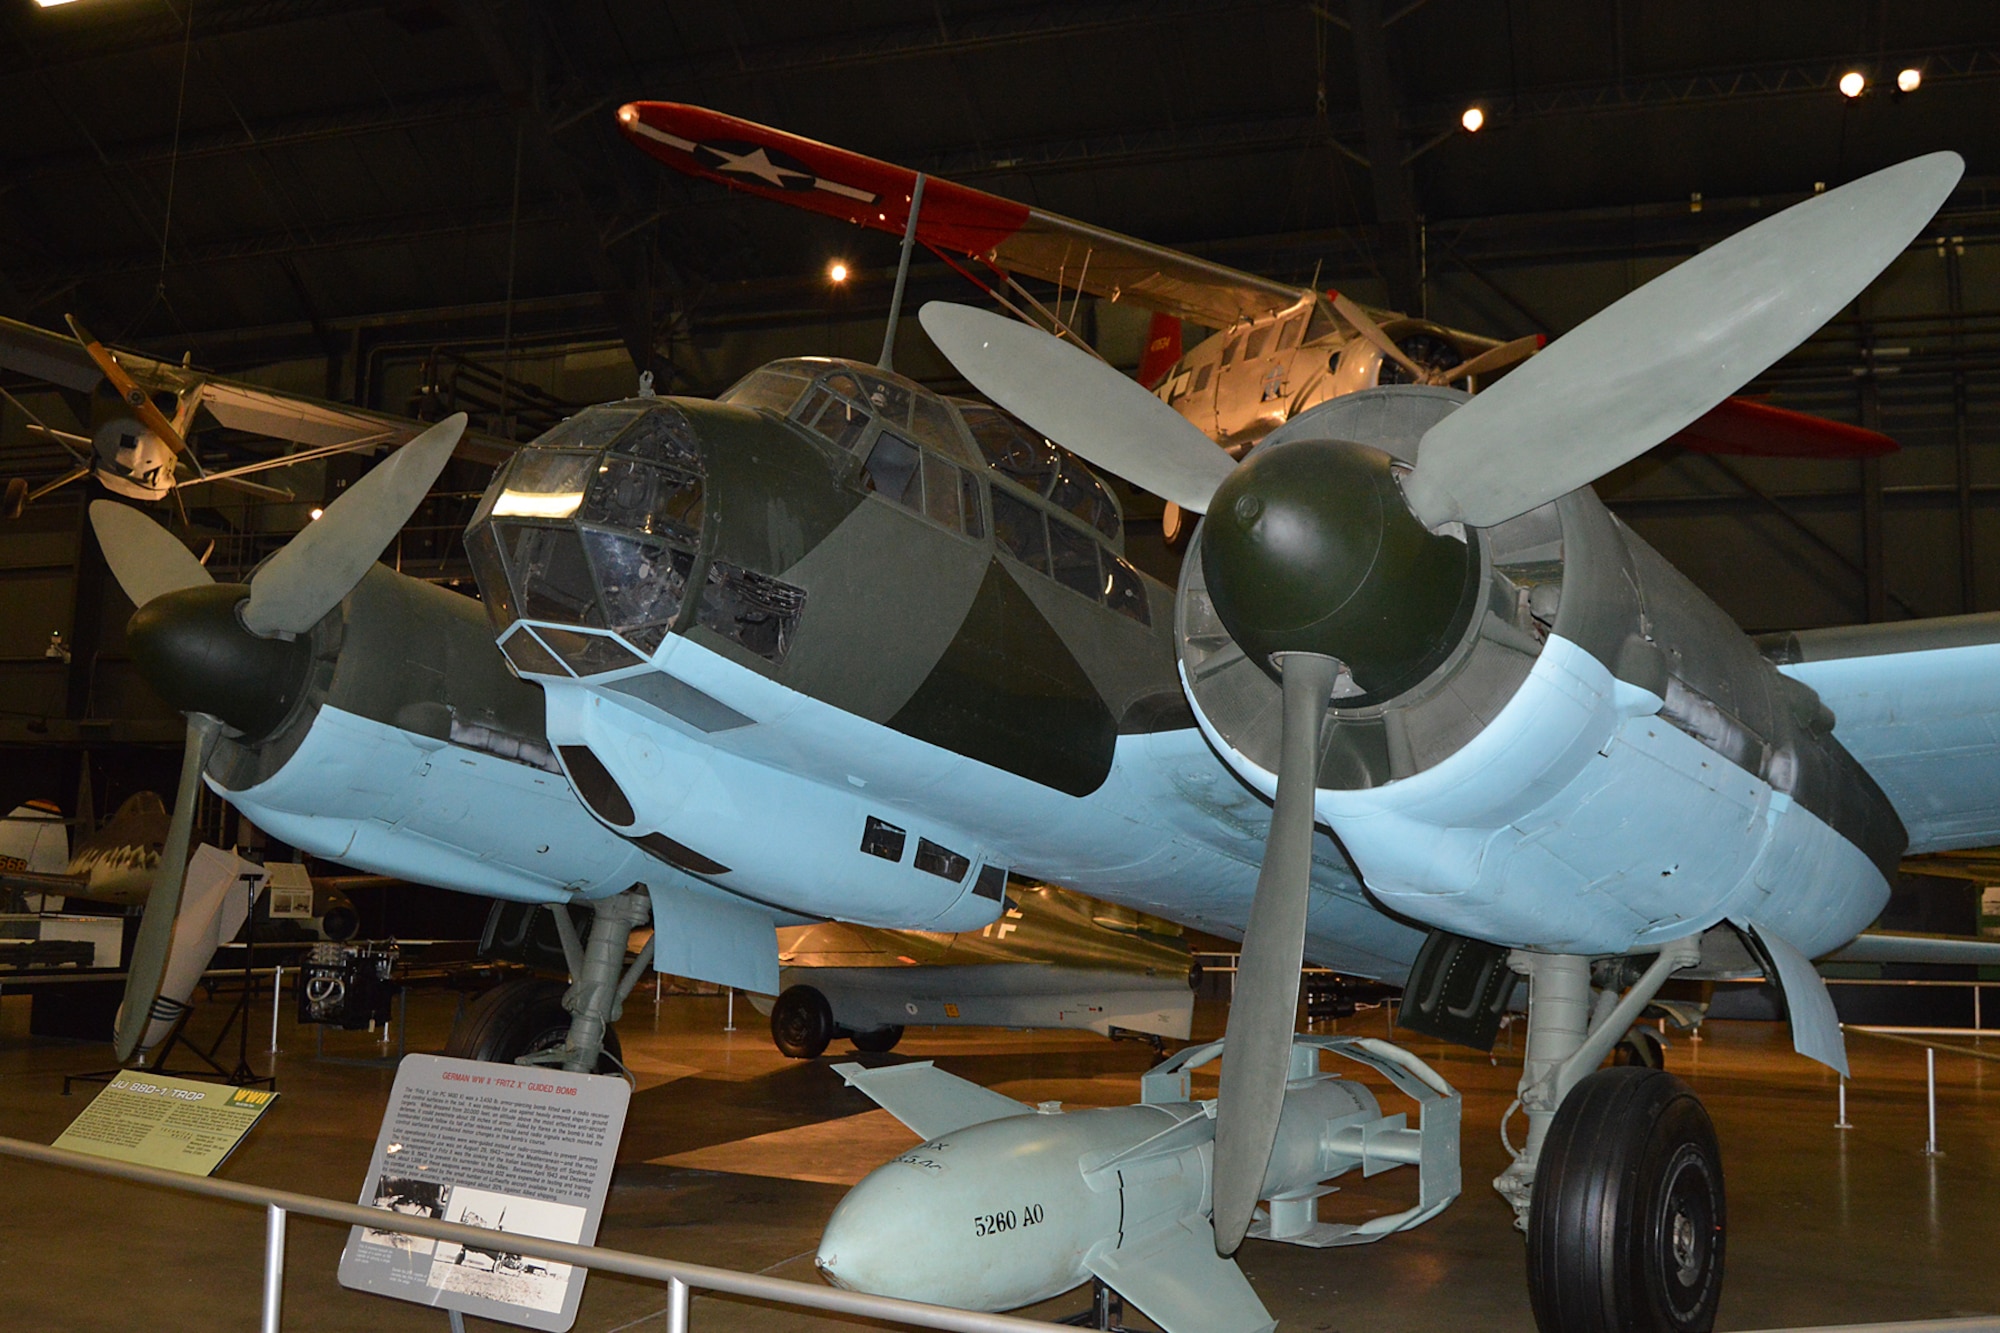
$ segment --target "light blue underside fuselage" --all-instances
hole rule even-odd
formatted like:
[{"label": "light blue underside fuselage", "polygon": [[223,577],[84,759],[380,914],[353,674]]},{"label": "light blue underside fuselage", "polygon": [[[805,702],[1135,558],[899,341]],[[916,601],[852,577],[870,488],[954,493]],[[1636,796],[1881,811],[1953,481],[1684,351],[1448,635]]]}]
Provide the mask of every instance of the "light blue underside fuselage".
[{"label": "light blue underside fuselage", "polygon": [[[972,858],[1229,936],[1241,934],[1255,886],[1270,807],[1235,778],[1193,728],[1120,737],[1110,777],[1088,797],[1074,797],[893,731],[790,690],[685,638],[670,637],[643,671],[663,671],[751,720],[711,733],[605,686],[635,671],[575,680],[544,679],[552,744],[589,744],[631,800],[638,823],[731,868],[714,884],[783,914],[900,928],[977,929],[1000,905],[970,897],[971,873],[958,883],[915,868],[913,851],[922,837]],[[306,851],[370,871],[490,896],[537,902],[600,896],[663,877],[697,885],[593,818],[560,775],[431,739],[327,706],[292,759],[272,778],[228,797],[259,825]],[[1306,956],[1318,964],[1361,975],[1401,978],[1423,937],[1371,905],[1331,839],[1320,838]],[[870,814],[906,829],[909,842],[899,862],[865,854],[859,844]]]}]

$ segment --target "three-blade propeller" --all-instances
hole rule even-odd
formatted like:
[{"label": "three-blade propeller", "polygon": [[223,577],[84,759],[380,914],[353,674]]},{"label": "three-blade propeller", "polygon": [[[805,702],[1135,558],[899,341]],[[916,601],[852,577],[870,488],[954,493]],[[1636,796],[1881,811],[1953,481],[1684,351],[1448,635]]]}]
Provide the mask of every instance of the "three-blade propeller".
[{"label": "three-blade propeller", "polygon": [[[352,590],[429,491],[463,433],[468,418],[461,412],[424,432],[371,471],[324,510],[323,515],[255,572],[237,615],[245,632],[258,637],[291,637],[307,632]],[[168,966],[190,850],[194,812],[202,773],[225,723],[204,711],[188,713],[187,744],[168,833],[133,950],[114,1045],[121,1064],[137,1054]],[[136,608],[187,589],[208,587],[214,580],[179,540],[131,507],[99,500],[89,509],[92,524],[111,571]]]},{"label": "three-blade propeller", "polygon": [[[1712,247],[1610,306],[1447,416],[1424,435],[1401,491],[1413,515],[1432,530],[1455,521],[1482,528],[1506,521],[1580,487],[1667,439],[1739,389],[1848,303],[1905,248],[1948,196],[1964,168],[1956,154],[1938,153],[1905,162],[1790,208]],[[1214,1217],[1218,1251],[1231,1254],[1244,1236],[1261,1190],[1282,1106],[1304,945],[1319,734],[1337,665],[1328,657],[1292,652],[1272,657],[1284,690],[1277,800],[1246,933],[1225,1050],[1214,1162]],[[1088,461],[1189,510],[1206,513],[1217,490],[1239,467],[1195,427],[1133,381],[1036,329],[971,309],[933,303],[921,311],[922,325],[952,364],[989,398]],[[1409,361],[1383,334],[1384,354]],[[1364,313],[1356,329],[1382,335]]]}]

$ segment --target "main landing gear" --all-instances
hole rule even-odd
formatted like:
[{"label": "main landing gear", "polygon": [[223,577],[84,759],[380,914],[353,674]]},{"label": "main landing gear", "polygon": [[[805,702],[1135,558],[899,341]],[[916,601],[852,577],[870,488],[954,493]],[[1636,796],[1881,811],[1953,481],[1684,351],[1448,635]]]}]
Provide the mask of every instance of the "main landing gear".
[{"label": "main landing gear", "polygon": [[624,960],[630,932],[651,920],[651,898],[642,885],[624,892],[595,902],[587,940],[581,938],[565,904],[550,906],[572,981],[565,990],[560,982],[532,977],[509,982],[480,997],[454,1028],[445,1053],[459,1058],[561,1068],[571,1072],[615,1073],[622,1068],[619,1043],[611,1025],[621,1016],[623,1002],[652,963],[654,946],[650,940],[629,967]]},{"label": "main landing gear", "polygon": [[1673,1074],[1640,1065],[1597,1068],[1672,973],[1700,961],[1697,942],[1671,943],[1620,997],[1612,984],[1593,995],[1589,958],[1515,951],[1508,963],[1530,981],[1527,1047],[1518,1103],[1529,1121],[1526,1143],[1494,1186],[1515,1208],[1518,1226],[1527,1234],[1529,1291],[1539,1328],[1551,1333],[1707,1333],[1715,1321],[1722,1283],[1726,1218],[1721,1164],[1713,1127],[1695,1094]]}]

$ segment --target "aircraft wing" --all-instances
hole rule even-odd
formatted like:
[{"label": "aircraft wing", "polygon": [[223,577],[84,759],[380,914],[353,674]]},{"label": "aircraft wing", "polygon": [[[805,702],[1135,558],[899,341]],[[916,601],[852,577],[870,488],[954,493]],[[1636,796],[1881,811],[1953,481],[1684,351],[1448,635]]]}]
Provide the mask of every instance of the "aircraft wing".
[{"label": "aircraft wing", "polygon": [[1901,932],[1872,931],[1864,933],[1849,944],[1821,958],[1820,962],[1844,963],[2000,966],[2000,940],[1983,940],[1966,937]]},{"label": "aircraft wing", "polygon": [[[364,440],[396,448],[427,428],[428,424],[407,417],[275,390],[126,351],[114,351],[119,364],[147,391],[181,397],[194,393],[213,418],[225,427],[314,447]],[[104,381],[104,375],[72,336],[0,318],[0,368],[81,393],[94,393]],[[498,437],[467,430],[455,453],[485,463],[499,463],[512,455],[514,444]]]},{"label": "aircraft wing", "polygon": [[1912,855],[2000,844],[2000,613],[1973,615],[1798,632],[1765,640],[1765,650],[1786,674],[1813,688],[1836,718],[1834,734],[1885,791],[1907,828]]},{"label": "aircraft wing", "polygon": [[[945,180],[927,177],[918,223],[917,238],[945,257],[964,256],[1010,273],[1025,274],[1218,329],[1289,308],[1305,297],[1305,291]],[[772,200],[900,236],[906,227],[915,171],[715,111],[676,103],[639,101],[620,109],[620,128],[638,147],[673,169]]]},{"label": "aircraft wing", "polygon": [[82,896],[89,885],[89,874],[37,872],[24,870],[0,870],[0,889],[9,889],[23,892],[69,896]]}]

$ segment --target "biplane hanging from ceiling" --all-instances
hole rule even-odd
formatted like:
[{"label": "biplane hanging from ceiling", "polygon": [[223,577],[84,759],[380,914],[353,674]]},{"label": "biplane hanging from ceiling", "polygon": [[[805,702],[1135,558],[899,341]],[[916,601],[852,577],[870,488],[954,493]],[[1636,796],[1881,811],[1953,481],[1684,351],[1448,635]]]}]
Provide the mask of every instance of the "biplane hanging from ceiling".
[{"label": "biplane hanging from ceiling", "polygon": [[[1236,456],[1285,421],[1328,399],[1380,384],[1413,383],[1477,389],[1536,352],[1545,340],[1536,334],[1504,341],[1365,306],[1338,292],[1274,281],[943,179],[924,177],[914,238],[1016,316],[1091,350],[1073,328],[1082,295],[1132,304],[1156,314],[1136,378]],[[666,102],[637,102],[619,109],[619,127],[639,148],[678,171],[773,201],[898,235],[906,231],[920,175],[914,170],[705,108]],[[1739,396],[1728,398],[1664,443],[1699,452],[1755,456],[1858,458],[1893,452],[1898,445],[1886,435]],[[1215,331],[1182,353],[1182,324]],[[1023,277],[1055,284],[1053,300],[1042,299],[1021,282]]]}]

